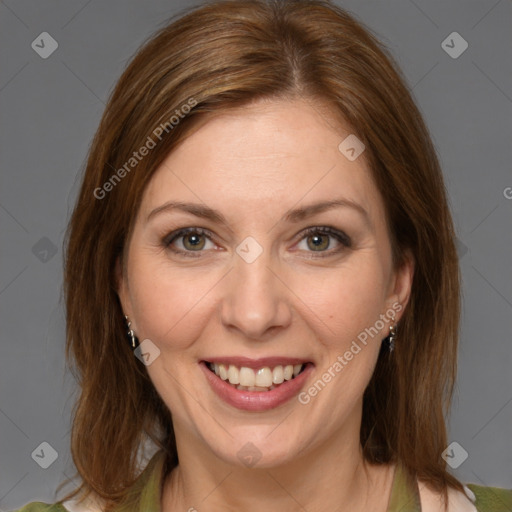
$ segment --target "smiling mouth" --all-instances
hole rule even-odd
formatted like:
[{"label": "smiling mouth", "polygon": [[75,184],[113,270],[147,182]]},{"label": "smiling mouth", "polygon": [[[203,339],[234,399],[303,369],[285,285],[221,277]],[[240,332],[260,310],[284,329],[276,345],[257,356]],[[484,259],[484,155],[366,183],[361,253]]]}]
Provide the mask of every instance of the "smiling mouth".
[{"label": "smiling mouth", "polygon": [[280,386],[285,382],[292,380],[304,371],[307,366],[312,363],[306,363],[291,365],[277,365],[273,367],[266,366],[258,369],[254,369],[242,366],[241,367],[231,364],[216,363],[204,361],[208,369],[218,377],[236,389],[246,391],[261,392],[270,391]]}]

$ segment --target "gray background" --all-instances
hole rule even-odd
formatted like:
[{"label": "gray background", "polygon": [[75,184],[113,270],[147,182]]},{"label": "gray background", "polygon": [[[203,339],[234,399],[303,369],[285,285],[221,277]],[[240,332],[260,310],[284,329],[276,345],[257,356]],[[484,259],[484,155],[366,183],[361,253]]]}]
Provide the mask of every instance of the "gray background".
[{"label": "gray background", "polygon": [[[57,484],[74,470],[69,453],[69,415],[76,391],[74,381],[63,365],[64,326],[61,296],[62,270],[62,238],[88,149],[109,93],[129,59],[143,41],[169,17],[190,3],[173,1],[72,1],[6,0],[0,2],[0,111],[1,173],[0,204],[1,239],[0,302],[2,356],[0,360],[0,509],[5,511],[35,500],[54,502]],[[512,488],[512,400],[511,353],[512,275],[510,271],[512,188],[512,145],[511,0],[461,1],[404,0],[390,1],[339,1],[377,33],[398,60],[430,128],[444,170],[457,229],[464,286],[464,300],[457,391],[450,423],[450,441],[457,441],[469,456],[454,472],[462,481]],[[30,45],[45,30],[58,42],[58,48],[47,60],[40,57]],[[470,44],[458,58],[449,57],[440,44],[455,30]],[[58,452],[58,459],[44,470],[30,456],[44,440]],[[453,456],[460,461],[464,453],[457,447]]]}]

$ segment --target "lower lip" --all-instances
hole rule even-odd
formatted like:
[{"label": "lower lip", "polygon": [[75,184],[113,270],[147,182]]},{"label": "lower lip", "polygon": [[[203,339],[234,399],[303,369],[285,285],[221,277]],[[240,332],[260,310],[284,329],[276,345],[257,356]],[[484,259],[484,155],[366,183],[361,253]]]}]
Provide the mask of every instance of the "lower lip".
[{"label": "lower lip", "polygon": [[313,370],[313,364],[308,363],[303,371],[294,378],[288,381],[284,381],[280,386],[268,391],[249,391],[239,390],[219,377],[209,369],[203,360],[199,364],[214,392],[223,400],[230,405],[239,409],[250,411],[263,411],[275,408],[296,396]]}]

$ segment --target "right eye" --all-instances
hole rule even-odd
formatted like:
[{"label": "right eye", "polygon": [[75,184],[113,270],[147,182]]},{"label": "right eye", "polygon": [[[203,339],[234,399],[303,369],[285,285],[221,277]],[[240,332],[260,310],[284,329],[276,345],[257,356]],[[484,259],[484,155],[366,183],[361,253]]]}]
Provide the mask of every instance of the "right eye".
[{"label": "right eye", "polygon": [[182,254],[188,256],[197,257],[201,255],[192,253],[201,253],[207,244],[209,242],[213,244],[210,238],[211,236],[209,232],[201,228],[185,228],[173,232],[166,236],[163,241],[165,247],[178,254]]}]

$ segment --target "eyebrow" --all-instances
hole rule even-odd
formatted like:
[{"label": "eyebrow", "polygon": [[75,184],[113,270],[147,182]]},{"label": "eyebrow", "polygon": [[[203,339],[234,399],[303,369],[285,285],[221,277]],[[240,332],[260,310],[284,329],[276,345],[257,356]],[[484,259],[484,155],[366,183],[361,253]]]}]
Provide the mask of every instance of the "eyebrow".
[{"label": "eyebrow", "polygon": [[[311,216],[336,208],[349,208],[355,210],[361,214],[367,224],[371,225],[369,214],[361,205],[351,200],[340,198],[338,199],[318,202],[310,205],[290,210],[284,214],[281,220],[288,222],[295,223],[299,222]],[[151,211],[145,220],[148,222],[159,213],[175,210],[183,211],[198,217],[210,220],[221,224],[228,225],[226,218],[219,212],[203,204],[175,201],[169,201]]]}]

